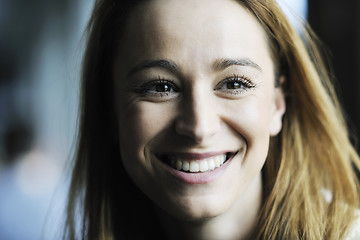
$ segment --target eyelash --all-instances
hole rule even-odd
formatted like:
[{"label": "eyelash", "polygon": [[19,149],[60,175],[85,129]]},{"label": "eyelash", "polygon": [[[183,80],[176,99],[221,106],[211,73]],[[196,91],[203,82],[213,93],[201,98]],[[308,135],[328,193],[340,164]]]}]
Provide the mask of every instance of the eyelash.
[{"label": "eyelash", "polygon": [[246,77],[242,75],[242,76],[234,74],[232,77],[228,77],[223,80],[217,84],[216,88],[213,90],[221,90],[224,85],[230,83],[239,83],[239,88],[229,89],[225,89],[225,91],[230,93],[233,94],[239,94],[249,90],[257,86],[251,81],[251,80]]},{"label": "eyelash", "polygon": [[[169,97],[170,94],[175,94],[176,97],[180,90],[172,80],[163,79],[159,76],[157,80],[150,81],[142,85],[134,91],[137,93],[145,96],[156,97]],[[218,83],[214,89],[215,90],[221,90],[226,93],[234,94],[234,95],[243,93],[257,86],[250,80],[246,76],[234,74],[233,76],[227,77],[223,80]],[[231,89],[231,88],[222,89],[225,85],[231,83],[238,83],[240,88],[235,88]],[[162,87],[161,91],[156,87]]]},{"label": "eyelash", "polygon": [[[160,96],[158,97],[170,96],[168,95],[172,92],[178,93],[179,91],[178,87],[174,84],[174,81],[161,78],[162,77],[158,77],[158,79],[144,84],[140,86],[140,88],[134,91],[137,93],[148,96]],[[164,87],[165,86],[170,87],[168,88],[172,91],[156,91],[159,89],[151,89],[153,88],[160,87],[160,86]]]}]

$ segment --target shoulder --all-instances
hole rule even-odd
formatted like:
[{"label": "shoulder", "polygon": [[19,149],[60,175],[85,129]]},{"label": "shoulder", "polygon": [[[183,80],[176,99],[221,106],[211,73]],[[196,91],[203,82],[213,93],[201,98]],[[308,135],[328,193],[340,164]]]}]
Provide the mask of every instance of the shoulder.
[{"label": "shoulder", "polygon": [[345,239],[346,240],[356,240],[360,239],[360,210],[357,210],[355,213],[355,214],[357,217],[350,228],[350,229]]}]

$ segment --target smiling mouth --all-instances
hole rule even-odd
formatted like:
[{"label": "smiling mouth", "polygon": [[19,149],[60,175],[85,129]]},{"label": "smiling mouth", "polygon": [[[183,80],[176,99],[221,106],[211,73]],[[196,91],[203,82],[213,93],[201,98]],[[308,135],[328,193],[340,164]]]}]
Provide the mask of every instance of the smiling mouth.
[{"label": "smiling mouth", "polygon": [[208,157],[200,156],[197,157],[198,154],[165,154],[157,155],[157,158],[171,167],[179,171],[192,173],[196,173],[207,172],[212,171],[221,166],[226,162],[234,157],[238,152],[227,152],[222,154],[214,155]]}]

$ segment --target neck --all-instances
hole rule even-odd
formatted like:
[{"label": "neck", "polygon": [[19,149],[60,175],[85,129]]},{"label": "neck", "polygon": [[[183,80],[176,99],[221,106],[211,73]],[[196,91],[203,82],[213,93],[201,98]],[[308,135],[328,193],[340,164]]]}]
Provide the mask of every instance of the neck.
[{"label": "neck", "polygon": [[189,221],[185,221],[177,219],[163,212],[160,216],[163,226],[169,239],[175,240],[179,239],[200,240],[210,239],[215,240],[232,240],[236,239],[241,240],[248,239],[256,226],[257,221],[262,202],[262,187],[261,174],[256,178],[241,195],[238,200],[234,203],[230,209],[220,215],[209,218]]}]

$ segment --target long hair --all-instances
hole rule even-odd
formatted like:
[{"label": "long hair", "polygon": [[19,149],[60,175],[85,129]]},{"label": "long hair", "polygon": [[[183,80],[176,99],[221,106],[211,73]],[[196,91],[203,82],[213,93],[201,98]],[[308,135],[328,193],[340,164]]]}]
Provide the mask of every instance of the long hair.
[{"label": "long hair", "polygon": [[[253,239],[340,239],[345,236],[350,225],[354,218],[354,209],[359,208],[359,187],[356,170],[360,168],[359,157],[350,142],[346,125],[328,70],[317,45],[317,39],[308,26],[304,28],[301,38],[289,22],[274,0],[237,0],[240,4],[246,8],[255,16],[266,32],[273,59],[277,69],[277,76],[283,75],[287,79],[282,86],[286,94],[287,109],[283,119],[283,128],[279,135],[271,139],[268,158],[263,169],[264,198],[257,228],[254,232]],[[162,233],[150,208],[150,202],[135,186],[127,175],[122,165],[119,150],[118,132],[115,119],[112,85],[113,62],[116,47],[119,42],[127,17],[131,13],[131,9],[141,2],[132,0],[97,0],[87,29],[88,39],[83,65],[80,122],[77,151],[70,189],[64,238],[69,239],[135,239]]]},{"label": "long hair", "polygon": [[260,223],[258,227],[258,239],[261,235],[264,239],[340,239],[346,235],[346,231],[354,217],[354,209],[359,208],[359,184],[355,169],[359,169],[359,158],[349,139],[347,128],[326,64],[323,60],[316,36],[309,27],[303,27],[303,41],[286,19],[282,12],[273,1],[247,1],[242,2],[258,19],[268,34],[272,43],[273,55],[278,62],[280,74],[284,74],[287,80],[284,89],[287,96],[286,102],[287,110],[283,119],[283,127],[281,133],[272,140],[268,158],[264,167],[265,202],[260,216]]}]

